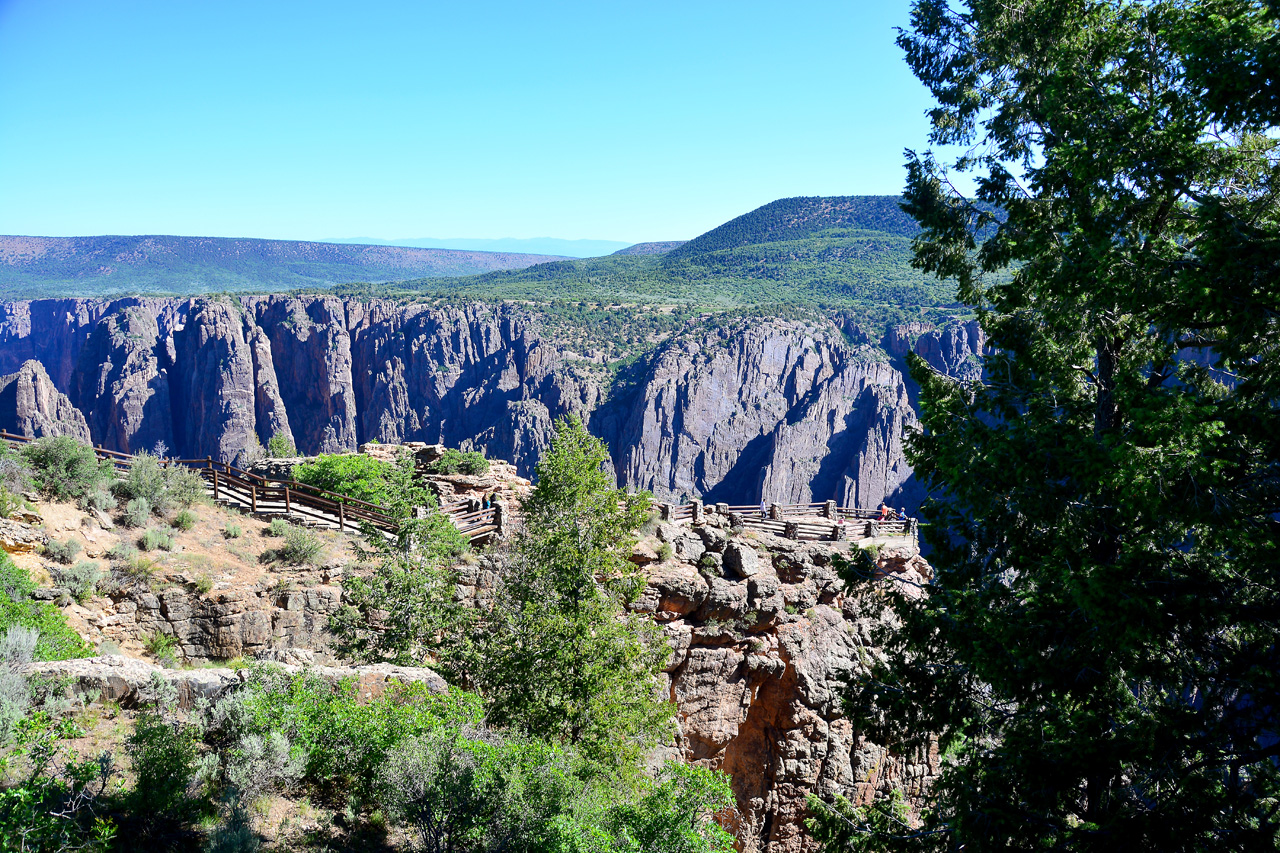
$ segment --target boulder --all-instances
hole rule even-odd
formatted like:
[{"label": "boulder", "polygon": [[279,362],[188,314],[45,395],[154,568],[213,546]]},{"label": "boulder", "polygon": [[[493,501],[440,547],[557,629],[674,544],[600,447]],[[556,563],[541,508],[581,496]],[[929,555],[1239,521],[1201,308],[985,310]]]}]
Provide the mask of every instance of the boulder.
[{"label": "boulder", "polygon": [[724,553],[724,566],[742,578],[749,578],[761,571],[760,559],[758,553],[750,546],[740,542],[734,542],[726,546]]}]

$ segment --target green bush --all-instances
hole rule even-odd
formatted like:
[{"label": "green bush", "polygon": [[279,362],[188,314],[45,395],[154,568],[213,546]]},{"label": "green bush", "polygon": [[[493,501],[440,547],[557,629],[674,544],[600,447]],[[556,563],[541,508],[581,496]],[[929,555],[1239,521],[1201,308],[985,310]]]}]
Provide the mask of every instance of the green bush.
[{"label": "green bush", "polygon": [[482,703],[475,695],[453,690],[441,696],[424,683],[394,684],[384,695],[362,703],[353,678],[335,684],[309,672],[290,674],[270,665],[256,665],[248,670],[244,687],[219,701],[211,710],[209,738],[218,743],[239,743],[247,734],[265,738],[278,731],[306,758],[302,780],[311,785],[350,792],[367,802],[374,798],[382,769],[396,746],[408,738],[444,728],[455,730],[465,726],[479,726],[483,717]]},{"label": "green bush", "polygon": [[673,555],[673,546],[668,542],[662,542],[657,551],[657,555],[660,561],[663,562],[670,560]]},{"label": "green bush", "polygon": [[207,573],[200,573],[193,582],[193,587],[196,592],[201,595],[206,595],[213,589],[214,582],[211,576]]},{"label": "green bush", "polygon": [[177,646],[177,639],[171,635],[156,631],[150,635],[144,643],[144,649],[151,654],[162,660],[170,660],[174,659]]},{"label": "green bush", "polygon": [[273,551],[273,559],[287,565],[296,566],[314,563],[317,558],[323,550],[323,542],[312,532],[302,527],[290,525],[284,535],[284,543]]},{"label": "green bush", "polygon": [[452,448],[446,448],[441,456],[427,467],[430,472],[438,474],[460,474],[477,475],[487,473],[489,469],[489,462],[482,453],[475,451],[462,451]]},{"label": "green bush", "polygon": [[49,558],[64,565],[70,565],[80,551],[82,547],[78,541],[71,539],[65,541],[51,540],[44,546],[44,554]]},{"label": "green bush", "polygon": [[176,508],[188,507],[202,500],[205,494],[204,481],[196,471],[182,466],[162,464],[162,460],[144,451],[136,455],[125,477],[115,484],[114,489],[118,496],[130,502],[139,499],[145,500],[153,513],[164,515]]},{"label": "green bush", "polygon": [[70,627],[59,609],[51,603],[32,601],[30,597],[36,586],[25,571],[16,565],[6,553],[0,551],[0,636],[15,626],[36,629],[40,634],[34,657],[39,660],[58,660],[91,656],[94,652]]},{"label": "green bush", "polygon": [[390,478],[394,467],[390,464],[363,454],[327,454],[319,457],[313,462],[300,464],[294,467],[293,475],[296,480],[313,487],[381,506],[388,505],[390,498],[388,491]]},{"label": "green bush", "polygon": [[130,761],[135,783],[125,800],[131,830],[136,833],[135,842],[141,839],[157,841],[174,836],[209,804],[189,795],[196,772],[199,740],[198,727],[180,721],[174,711],[174,689],[157,676],[153,676],[151,691],[159,695],[156,706],[138,715],[133,732],[126,742],[125,751]]},{"label": "green bush", "polygon": [[115,772],[110,756],[83,758],[67,743],[85,733],[64,715],[41,709],[25,714],[17,742],[7,758],[25,764],[29,771],[6,780],[6,785],[0,789],[0,849],[7,851],[97,851],[110,849],[117,835],[117,828],[112,819],[101,814],[103,801],[111,801],[107,791]]},{"label": "green bush", "polygon": [[152,516],[152,506],[146,498],[139,497],[128,500],[124,511],[119,519],[121,524],[128,528],[137,528],[145,526],[150,520]]},{"label": "green bush", "polygon": [[142,551],[147,552],[157,550],[171,551],[174,547],[174,541],[171,534],[155,529],[150,529],[141,536],[138,541],[138,546]]},{"label": "green bush", "polygon": [[391,516],[403,520],[411,519],[416,507],[437,507],[437,502],[433,493],[416,476],[414,457],[408,453],[401,453],[394,465],[362,454],[340,454],[322,455],[313,462],[294,466],[294,477],[298,481],[317,488],[380,506]]},{"label": "green bush", "polygon": [[173,528],[183,531],[188,531],[192,529],[198,521],[198,517],[194,512],[184,509],[175,515],[171,523]]},{"label": "green bush", "polygon": [[226,539],[235,539],[240,538],[243,534],[242,528],[236,523],[229,522],[225,525],[223,534]]},{"label": "green bush", "polygon": [[11,448],[7,442],[0,441],[0,517],[8,517],[23,505],[22,493],[31,490],[34,485],[30,468],[25,460]]},{"label": "green bush", "polygon": [[423,683],[397,684],[380,697],[361,702],[353,679],[334,684],[309,673],[290,674],[267,664],[248,669],[243,687],[219,700],[209,713],[206,741],[219,747],[223,778],[230,786],[238,779],[251,795],[281,789],[295,780],[308,790],[335,799],[363,803],[372,815],[382,810],[432,850],[477,853],[514,841],[513,850],[611,850],[662,853],[729,853],[733,839],[711,819],[714,814],[732,809],[733,801],[725,774],[670,763],[651,780],[634,768],[632,775],[599,777],[571,751],[546,743],[484,728],[482,699],[457,689],[438,695]]},{"label": "green bush", "polygon": [[295,444],[290,436],[282,431],[278,431],[269,438],[266,448],[267,456],[274,459],[285,458],[293,458],[298,455]]},{"label": "green bush", "polygon": [[98,563],[91,561],[81,561],[70,567],[63,569],[55,569],[53,573],[55,581],[58,585],[66,588],[72,597],[82,604],[93,596],[102,577],[102,573]]},{"label": "green bush", "polygon": [[114,479],[114,468],[110,462],[98,460],[92,447],[79,443],[68,436],[39,438],[22,448],[21,455],[30,467],[36,484],[45,495],[57,500],[77,499],[103,488]]},{"label": "green bush", "polygon": [[287,520],[280,518],[275,518],[267,525],[266,530],[267,535],[274,537],[283,537],[292,526]]}]

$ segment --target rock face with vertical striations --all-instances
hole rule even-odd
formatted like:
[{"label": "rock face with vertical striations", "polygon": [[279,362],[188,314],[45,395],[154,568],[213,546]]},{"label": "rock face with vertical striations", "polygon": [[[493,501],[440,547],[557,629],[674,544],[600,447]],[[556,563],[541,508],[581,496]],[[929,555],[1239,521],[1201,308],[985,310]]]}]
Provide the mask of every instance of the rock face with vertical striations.
[{"label": "rock face with vertical striations", "polygon": [[33,359],[26,362],[14,373],[0,377],[0,426],[16,434],[31,437],[60,436],[65,435],[86,443],[90,442],[90,431],[82,413],[71,404],[67,397],[56,388],[43,365]]},{"label": "rock face with vertical striations", "polygon": [[632,393],[596,418],[613,450],[620,480],[664,498],[702,495],[706,500],[742,503],[744,498],[790,503],[830,499],[865,506],[896,490],[911,473],[902,456],[901,431],[916,418],[908,404],[901,375],[885,361],[875,359],[866,348],[852,349],[832,325],[776,321],[720,329],[667,345],[650,356]]},{"label": "rock face with vertical striations", "polygon": [[281,296],[194,299],[44,300],[0,304],[0,371],[15,372],[31,359],[43,365],[52,384],[83,415],[93,441],[115,450],[138,451],[162,442],[177,455],[232,460],[249,444],[285,432],[303,453],[353,451],[361,442],[415,440],[476,449],[511,461],[527,477],[560,417],[575,413],[609,444],[621,484],[650,490],[662,500],[696,496],[733,503],[837,501],[867,507],[886,499],[913,504],[913,478],[903,455],[902,436],[915,423],[913,383],[904,377],[904,355],[913,349],[941,371],[971,379],[983,341],[976,322],[937,329],[920,324],[895,327],[874,347],[871,336],[843,319],[697,321],[658,342],[629,367],[614,374],[598,359],[573,352],[574,341],[550,333],[536,309],[514,304],[406,305],[382,300]]}]

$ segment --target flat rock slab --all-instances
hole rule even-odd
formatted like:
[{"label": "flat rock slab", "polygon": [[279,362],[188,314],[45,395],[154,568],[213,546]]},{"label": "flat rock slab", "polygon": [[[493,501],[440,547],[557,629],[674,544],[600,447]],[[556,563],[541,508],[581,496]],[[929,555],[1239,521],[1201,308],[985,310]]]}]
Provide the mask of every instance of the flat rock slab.
[{"label": "flat rock slab", "polygon": [[[214,701],[224,693],[245,681],[247,671],[227,668],[211,668],[187,670],[169,669],[141,660],[118,655],[26,664],[21,670],[25,676],[72,680],[72,691],[80,695],[98,693],[97,698],[114,701],[125,707],[133,707],[151,700],[151,682],[153,674],[158,674],[177,688],[179,707],[190,710],[199,700]],[[354,667],[306,666],[270,664],[290,673],[309,672],[334,683],[346,679],[354,679],[360,698],[369,699],[382,695],[390,684],[396,682],[424,682],[434,693],[445,693],[448,688],[443,678],[430,669],[394,666],[383,664]]]}]

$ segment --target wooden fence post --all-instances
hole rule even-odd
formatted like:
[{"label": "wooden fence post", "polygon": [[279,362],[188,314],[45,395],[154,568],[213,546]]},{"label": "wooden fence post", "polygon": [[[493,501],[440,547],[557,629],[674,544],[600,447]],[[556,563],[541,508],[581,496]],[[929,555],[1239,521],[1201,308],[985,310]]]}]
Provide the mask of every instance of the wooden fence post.
[{"label": "wooden fence post", "polygon": [[345,532],[345,514],[344,510],[345,502],[341,500],[337,501],[338,507],[338,515],[340,532]]},{"label": "wooden fence post", "polygon": [[672,521],[673,508],[670,503],[658,503],[659,517],[661,521],[668,522]]},{"label": "wooden fence post", "polygon": [[257,513],[258,509],[257,502],[257,488],[256,484],[252,483],[250,485],[251,509],[251,513]]},{"label": "wooden fence post", "polygon": [[291,511],[290,498],[290,490],[288,485],[284,485],[284,494],[285,512],[288,513]]},{"label": "wooden fence post", "polygon": [[215,502],[219,499],[219,494],[218,471],[214,468],[212,471],[212,484],[213,498]]}]

